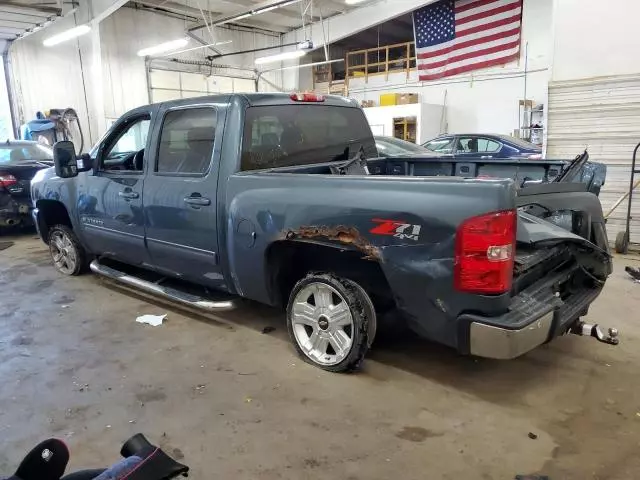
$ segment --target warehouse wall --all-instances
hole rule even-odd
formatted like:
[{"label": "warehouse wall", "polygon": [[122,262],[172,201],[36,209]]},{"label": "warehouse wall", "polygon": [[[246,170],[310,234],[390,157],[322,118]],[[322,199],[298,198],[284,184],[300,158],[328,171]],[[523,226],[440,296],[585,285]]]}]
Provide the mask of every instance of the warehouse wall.
[{"label": "warehouse wall", "polygon": [[[37,111],[51,108],[72,107],[78,111],[86,138],[85,150],[98,140],[113,120],[132,108],[149,102],[145,60],[135,54],[140,49],[183,36],[187,25],[184,20],[140,10],[121,8],[94,27],[90,33],[77,39],[49,48],[42,47],[43,39],[88,21],[85,11],[77,19],[70,16],[41,31],[11,44],[9,57],[14,79],[16,111],[20,124],[33,119]],[[231,44],[219,47],[224,53],[280,44],[279,35],[225,28],[217,28],[215,41],[232,40]],[[252,54],[224,57],[219,63],[239,67],[254,68],[255,57],[260,54]],[[186,59],[203,60],[208,53],[206,48],[179,56]],[[282,72],[266,74],[267,81],[279,88],[282,84]],[[229,73],[238,72],[238,76],[251,76],[250,70],[239,71],[229,70]],[[206,40],[210,39],[206,29],[199,33]],[[264,89],[277,89],[262,82]],[[188,47],[197,46],[197,42],[191,41]]]},{"label": "warehouse wall", "polygon": [[[104,96],[105,114],[108,119],[116,118],[130,109],[148,102],[146,71],[144,58],[139,57],[135,54],[140,49],[182,37],[186,26],[183,20],[145,11],[122,8],[101,23],[102,67],[104,74]],[[248,50],[271,45],[278,46],[280,41],[280,37],[256,32],[235,30],[227,28],[216,28],[215,33],[215,42],[231,40],[232,43],[218,47],[223,53],[235,51]],[[216,63],[245,68],[244,72],[229,70],[228,74],[235,74],[240,77],[252,75],[256,53],[221,58]],[[206,56],[214,53],[208,49],[201,49],[180,55],[180,59],[204,61]],[[197,33],[206,41],[214,42],[207,30],[203,29]],[[279,76],[270,75],[269,80],[281,84]],[[187,48],[198,46],[197,42],[191,41]]]},{"label": "warehouse wall", "polygon": [[528,53],[527,98],[537,103],[546,103],[547,87],[552,56],[552,20],[553,0],[525,0],[523,12],[522,45],[520,60],[507,65],[483,70],[470,74],[432,82],[419,82],[415,70],[407,80],[405,73],[389,74],[389,81],[383,76],[370,76],[367,82],[363,79],[350,79],[349,95],[360,100],[373,100],[377,102],[381,93],[392,91],[418,93],[422,103],[446,104],[446,126],[448,133],[477,132],[486,132],[510,134],[519,126],[518,109],[518,101],[524,97],[524,83],[525,45],[528,44]]},{"label": "warehouse wall", "polygon": [[[640,3],[635,0],[612,0],[608,2],[576,0],[555,1],[554,19],[555,27],[552,78],[549,88],[548,156],[567,156],[587,147],[592,160],[607,164],[607,181],[599,196],[604,210],[607,214],[629,189],[632,153],[640,138],[640,63],[637,58],[640,47],[640,37],[637,33],[637,19],[640,14]],[[608,219],[607,230],[612,241],[625,230],[628,202],[624,200]],[[631,241],[640,244],[640,204],[636,192],[632,207]]]},{"label": "warehouse wall", "polygon": [[76,26],[75,17],[69,16],[57,22],[50,27],[18,41],[13,42],[9,51],[9,62],[13,75],[17,122],[21,124],[33,119],[37,111],[53,108],[73,107],[78,113],[85,136],[90,137],[91,133],[83,80],[84,73],[81,61],[80,41],[70,41],[52,48],[42,47],[42,39]]},{"label": "warehouse wall", "polygon": [[605,2],[594,0],[556,0],[554,15],[555,31],[555,43],[553,59],[553,80],[557,81],[591,77],[640,73],[640,62],[636,59],[640,48],[640,35],[638,35],[638,20],[640,16],[640,3],[636,0],[612,0]]}]

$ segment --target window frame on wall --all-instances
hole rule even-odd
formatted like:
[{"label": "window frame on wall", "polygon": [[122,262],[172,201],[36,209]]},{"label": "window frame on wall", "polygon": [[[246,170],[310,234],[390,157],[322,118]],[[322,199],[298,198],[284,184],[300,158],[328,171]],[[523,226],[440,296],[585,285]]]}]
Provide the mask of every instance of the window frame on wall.
[{"label": "window frame on wall", "polygon": [[[152,170],[153,175],[175,177],[200,178],[206,177],[212,170],[216,141],[216,132],[218,128],[218,124],[219,114],[218,110],[215,106],[203,104],[189,105],[171,108],[164,112],[160,126]],[[209,160],[205,169],[201,172],[193,172],[163,171],[159,170],[160,164],[160,158],[162,151],[163,136],[165,129],[165,125],[169,116],[176,113],[188,112],[194,110],[209,110],[213,112],[213,121],[214,119],[213,132],[211,138],[211,147],[209,155]],[[185,138],[185,142],[190,141]]]}]

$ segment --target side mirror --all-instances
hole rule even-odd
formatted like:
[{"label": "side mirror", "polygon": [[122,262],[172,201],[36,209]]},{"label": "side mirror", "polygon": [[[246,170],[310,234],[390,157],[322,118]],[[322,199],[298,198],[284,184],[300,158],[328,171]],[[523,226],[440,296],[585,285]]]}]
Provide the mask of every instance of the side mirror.
[{"label": "side mirror", "polygon": [[53,147],[53,156],[56,175],[61,178],[69,178],[76,177],[78,173],[77,159],[74,144],[70,141],[57,141]]}]

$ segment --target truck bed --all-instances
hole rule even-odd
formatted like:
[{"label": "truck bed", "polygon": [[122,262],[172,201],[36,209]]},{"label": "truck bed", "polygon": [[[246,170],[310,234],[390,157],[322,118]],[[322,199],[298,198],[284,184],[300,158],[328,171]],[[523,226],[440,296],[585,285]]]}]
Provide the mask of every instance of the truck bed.
[{"label": "truck bed", "polygon": [[[450,157],[400,157],[371,159],[367,161],[371,175],[431,177],[436,176],[454,176],[466,178],[513,178],[519,188],[526,182],[535,183],[546,183],[553,182],[564,170],[570,162],[559,160],[499,159],[463,160],[456,160]],[[583,169],[580,176],[579,182],[586,185],[586,190],[598,195],[606,177],[606,165],[593,162],[588,162]],[[335,166],[335,162],[273,169],[273,171],[304,174],[332,174],[331,166]]]}]

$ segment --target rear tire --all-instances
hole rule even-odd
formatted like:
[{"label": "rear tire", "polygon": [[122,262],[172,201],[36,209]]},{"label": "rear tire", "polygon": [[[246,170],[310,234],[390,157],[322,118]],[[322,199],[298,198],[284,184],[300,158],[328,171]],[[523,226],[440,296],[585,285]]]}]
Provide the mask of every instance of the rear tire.
[{"label": "rear tire", "polygon": [[86,270],[88,257],[86,251],[71,228],[64,225],[56,225],[49,229],[49,237],[48,242],[50,252],[54,266],[59,272],[65,275],[74,276],[80,275]]},{"label": "rear tire", "polygon": [[330,372],[348,372],[357,369],[361,364],[375,335],[375,312],[370,298],[363,288],[355,282],[332,274],[310,274],[296,284],[290,295],[287,310],[287,323],[289,334],[299,356],[308,363]]},{"label": "rear tire", "polygon": [[619,232],[616,237],[615,246],[615,251],[620,254],[627,254],[629,245],[629,238],[626,231],[622,232]]}]

